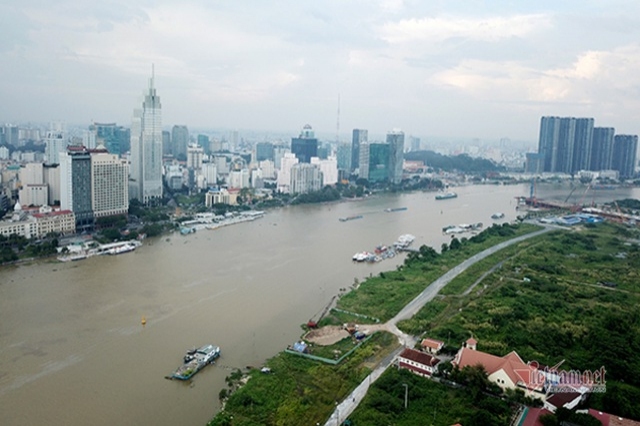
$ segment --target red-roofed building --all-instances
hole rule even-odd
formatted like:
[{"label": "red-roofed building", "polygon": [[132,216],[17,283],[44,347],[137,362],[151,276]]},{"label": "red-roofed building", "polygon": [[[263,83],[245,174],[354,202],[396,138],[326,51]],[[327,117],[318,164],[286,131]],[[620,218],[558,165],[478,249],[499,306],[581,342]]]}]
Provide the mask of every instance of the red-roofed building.
[{"label": "red-roofed building", "polygon": [[434,339],[428,338],[426,338],[422,340],[421,345],[424,351],[425,351],[432,354],[437,354],[444,346],[444,342]]},{"label": "red-roofed building", "polygon": [[[600,421],[603,426],[640,426],[640,422],[624,418],[606,413],[598,411],[593,409],[589,409],[588,414],[594,417]],[[582,412],[581,410],[577,412]]]},{"label": "red-roofed building", "polygon": [[544,408],[539,408],[527,407],[526,416],[523,421],[518,425],[523,426],[544,426],[540,421],[540,417],[546,415],[553,414],[552,412]]},{"label": "red-roofed building", "polygon": [[524,391],[526,396],[541,399],[545,399],[545,393],[543,387],[545,380],[536,367],[525,363],[516,352],[512,352],[502,357],[500,357],[479,351],[475,349],[477,342],[475,339],[470,339],[466,342],[466,346],[461,348],[452,361],[453,365],[461,369],[468,366],[482,365],[486,372],[489,380],[504,389],[514,389],[518,388]]},{"label": "red-roofed building", "polygon": [[430,355],[423,352],[408,348],[407,348],[398,356],[398,367],[410,370],[412,373],[425,377],[430,377],[435,371],[440,360]]},{"label": "red-roofed building", "polygon": [[549,395],[546,399],[544,405],[545,408],[553,412],[554,412],[559,408],[573,409],[585,398],[586,394],[577,392],[562,392],[557,394]]}]

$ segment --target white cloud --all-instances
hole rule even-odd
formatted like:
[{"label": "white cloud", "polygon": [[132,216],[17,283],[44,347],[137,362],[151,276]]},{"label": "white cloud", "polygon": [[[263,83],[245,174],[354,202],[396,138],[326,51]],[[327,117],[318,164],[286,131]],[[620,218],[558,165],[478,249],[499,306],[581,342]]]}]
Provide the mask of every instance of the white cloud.
[{"label": "white cloud", "polygon": [[483,18],[465,18],[453,16],[445,17],[429,17],[418,19],[406,19],[385,24],[380,31],[380,38],[392,44],[415,42],[438,42],[457,37],[488,41],[495,41],[501,39],[513,37],[522,37],[535,31],[539,31],[548,28],[551,24],[549,16],[542,14],[532,14],[528,15],[498,16]]}]

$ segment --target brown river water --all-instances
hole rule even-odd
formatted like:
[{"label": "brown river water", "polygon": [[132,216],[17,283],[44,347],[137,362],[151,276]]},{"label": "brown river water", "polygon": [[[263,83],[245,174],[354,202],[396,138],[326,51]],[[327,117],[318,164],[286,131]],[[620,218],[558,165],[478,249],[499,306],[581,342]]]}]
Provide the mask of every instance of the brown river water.
[{"label": "brown river water", "polygon": [[[175,234],[147,241],[134,252],[117,256],[103,256],[67,263],[48,260],[26,265],[0,268],[0,425],[142,425],[204,425],[219,409],[218,395],[233,367],[258,366],[296,340],[301,334],[300,326],[322,309],[334,294],[369,275],[397,267],[404,255],[374,264],[353,264],[352,254],[395,241],[400,234],[409,233],[416,235],[415,248],[425,243],[437,249],[451,237],[442,235],[442,226],[481,222],[490,226],[492,213],[505,212],[504,222],[517,217],[515,196],[528,195],[528,185],[512,186],[473,186],[456,188],[458,199],[435,201],[433,193],[387,194],[360,201],[321,205],[297,206],[270,211],[261,219],[212,231],[205,230],[186,236]],[[210,343],[221,346],[222,355],[218,362],[197,374],[190,383],[163,379],[179,365],[186,349]],[[634,190],[599,191],[596,201],[640,195]],[[569,191],[566,187],[538,189],[551,198],[564,199]],[[363,214],[363,219],[340,222],[337,218]],[[388,207],[407,207],[407,211],[383,212]],[[148,323],[141,325],[143,315]]]}]

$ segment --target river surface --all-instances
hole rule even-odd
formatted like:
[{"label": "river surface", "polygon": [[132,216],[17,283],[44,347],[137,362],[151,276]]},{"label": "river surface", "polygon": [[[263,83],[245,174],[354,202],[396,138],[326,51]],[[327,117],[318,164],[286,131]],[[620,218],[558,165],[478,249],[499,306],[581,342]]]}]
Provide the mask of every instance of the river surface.
[{"label": "river surface", "polygon": [[[510,186],[472,186],[456,188],[459,198],[436,201],[433,193],[386,194],[359,201],[291,207],[270,211],[261,219],[212,231],[204,230],[184,237],[176,234],[149,240],[134,252],[117,256],[103,256],[70,263],[47,261],[0,269],[0,425],[141,425],[204,425],[219,409],[218,395],[233,367],[258,366],[296,340],[302,332],[299,326],[321,311],[335,293],[370,275],[396,267],[403,259],[403,255],[375,264],[355,264],[350,260],[354,253],[394,242],[400,234],[410,233],[416,236],[415,247],[425,244],[438,248],[451,237],[442,235],[441,229],[447,225],[482,222],[488,227],[494,212],[505,212],[504,222],[516,219],[516,197],[529,195],[529,185]],[[221,346],[222,355],[218,362],[198,373],[190,383],[163,379],[179,365],[186,349],[210,343]],[[622,189],[585,195],[587,202],[640,196],[639,189]],[[537,187],[537,196],[563,201],[569,193],[568,186]],[[340,222],[339,217],[362,215],[362,219]],[[387,213],[384,208],[407,207],[406,211]],[[581,198],[581,190],[576,190],[572,200]]]}]

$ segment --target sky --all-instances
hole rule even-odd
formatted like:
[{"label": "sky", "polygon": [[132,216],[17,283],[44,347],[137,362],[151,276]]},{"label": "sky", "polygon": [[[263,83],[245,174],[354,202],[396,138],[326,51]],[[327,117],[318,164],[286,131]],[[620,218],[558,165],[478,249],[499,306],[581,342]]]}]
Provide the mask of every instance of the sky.
[{"label": "sky", "polygon": [[618,133],[640,134],[640,1],[553,0],[487,0],[483,1],[365,0],[288,1],[150,0],[3,0],[0,11],[0,122],[12,123],[61,121],[87,126],[93,121],[130,125],[133,108],[137,106],[155,65],[155,85],[162,102],[163,125],[185,124],[192,128],[252,129],[296,134],[308,123],[319,133],[338,135],[342,141],[349,141],[352,128],[366,128],[372,136],[396,129],[428,139],[433,137],[537,140],[541,115],[595,117],[595,126],[614,127]]}]

